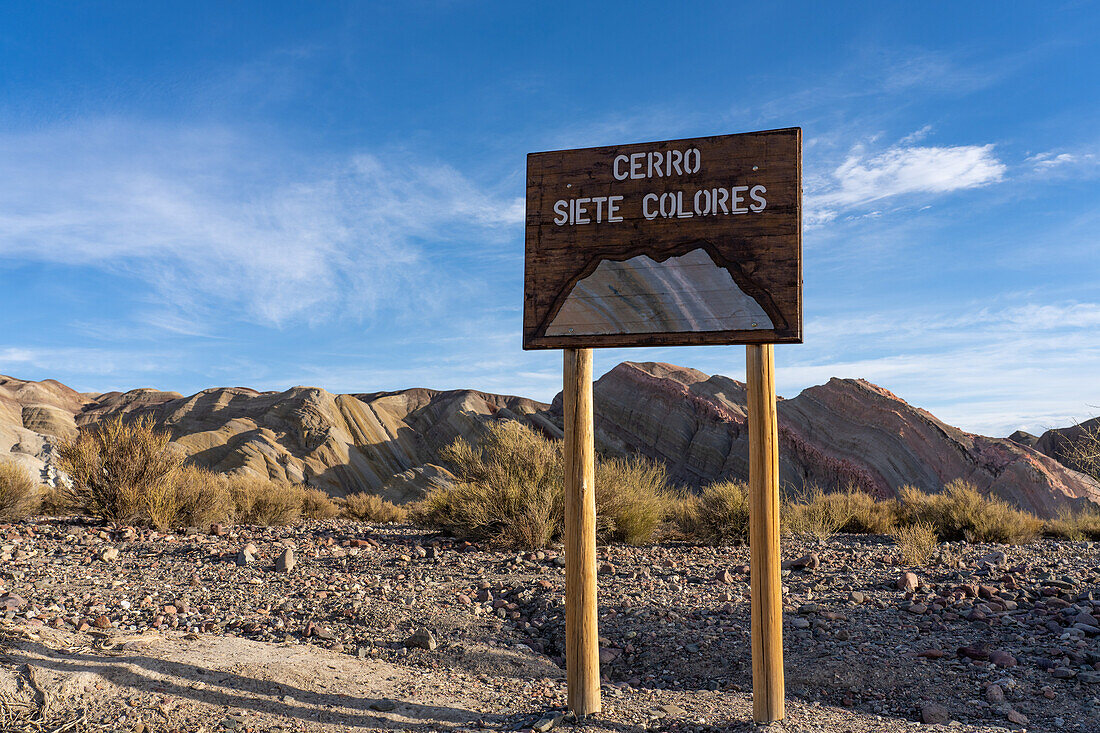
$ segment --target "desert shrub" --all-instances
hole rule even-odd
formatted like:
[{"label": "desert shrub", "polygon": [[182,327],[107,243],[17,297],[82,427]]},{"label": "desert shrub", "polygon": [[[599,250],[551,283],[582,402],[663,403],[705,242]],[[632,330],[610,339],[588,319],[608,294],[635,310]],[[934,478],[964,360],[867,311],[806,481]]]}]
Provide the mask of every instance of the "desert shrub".
[{"label": "desert shrub", "polygon": [[212,524],[227,521],[234,515],[234,503],[230,493],[228,481],[225,476],[197,466],[185,466],[179,470],[174,480],[176,512],[171,523],[173,527],[207,527]]},{"label": "desert shrub", "polygon": [[[564,523],[564,473],[561,441],[548,440],[515,420],[492,423],[477,447],[460,438],[440,453],[457,479],[449,486],[437,487],[411,508],[412,521],[462,538],[505,546],[529,548],[545,546],[561,537]],[[607,458],[597,462],[595,472],[595,497],[597,513],[597,539],[602,542],[615,541],[640,544],[651,540],[666,518],[668,505],[667,474],[664,466],[640,457]]]},{"label": "desert shrub", "polygon": [[435,488],[411,508],[411,518],[419,524],[441,530],[457,537],[512,547],[544,547],[560,536],[563,520],[563,465],[560,443],[543,438],[516,421],[501,421],[490,426],[477,447],[460,438],[442,450],[440,455],[451,467],[457,479],[450,485]]},{"label": "desert shrub", "polygon": [[964,540],[968,542],[1025,543],[1037,537],[1042,527],[1041,520],[1027,512],[1015,508],[999,498],[983,496],[972,484],[962,480],[955,480],[946,485],[940,494],[927,494],[912,487],[904,487],[901,492],[900,520],[903,524],[926,523],[932,525],[943,540]]},{"label": "desert shrub", "polygon": [[1091,540],[1095,541],[1100,540],[1100,508],[1086,508],[1076,511],[1063,511],[1058,518],[1045,522],[1043,533],[1053,537],[1077,541]]},{"label": "desert shrub", "polygon": [[4,459],[0,461],[0,521],[18,521],[38,511],[41,501],[41,493],[39,484],[24,467],[12,460]]},{"label": "desert shrub", "polygon": [[902,553],[903,562],[911,566],[922,566],[928,563],[938,543],[938,538],[936,530],[932,524],[925,522],[917,522],[912,524],[897,526],[890,531],[890,535],[894,538]]},{"label": "desert shrub", "polygon": [[256,476],[232,475],[227,478],[229,491],[233,502],[235,520],[242,523],[265,526],[289,524],[300,519],[303,505],[301,487]]},{"label": "desert shrub", "polygon": [[795,534],[810,534],[823,540],[839,532],[885,534],[897,523],[898,503],[892,500],[878,500],[853,486],[841,491],[824,492],[816,487],[800,496],[785,502],[781,514],[784,529]]},{"label": "desert shrub", "polygon": [[747,542],[749,530],[749,498],[747,484],[734,481],[722,481],[709,484],[695,497],[684,496],[672,506],[671,513],[681,532],[687,539],[716,545],[742,543]]},{"label": "desert shrub", "polygon": [[851,520],[852,515],[849,503],[841,498],[839,494],[827,494],[817,487],[813,487],[796,499],[785,502],[780,514],[783,529],[794,534],[806,534],[821,539],[828,539],[834,535]]},{"label": "desert shrub", "polygon": [[342,514],[349,518],[364,522],[385,523],[397,523],[405,521],[407,514],[406,509],[383,499],[377,495],[366,492],[350,493],[343,501]]},{"label": "desert shrub", "polygon": [[328,519],[339,515],[340,509],[330,496],[321,489],[301,487],[300,491],[301,503],[301,515],[311,520]]},{"label": "desert shrub", "polygon": [[62,441],[57,447],[59,467],[69,475],[72,484],[62,488],[64,503],[68,506],[104,520],[123,522],[147,519],[156,514],[158,521],[171,511],[172,478],[182,463],[182,456],[169,448],[170,434],[156,429],[151,418],[145,417],[128,422],[118,416],[81,431],[74,439]]},{"label": "desert shrub", "polygon": [[612,457],[600,460],[596,465],[595,488],[597,535],[601,542],[619,542],[635,545],[650,543],[668,515],[671,499],[666,466],[645,458],[632,456],[625,458]]},{"label": "desert shrub", "polygon": [[62,516],[68,514],[73,509],[67,504],[66,492],[62,486],[51,486],[43,485],[40,489],[40,496],[41,502],[39,510],[44,516]]}]

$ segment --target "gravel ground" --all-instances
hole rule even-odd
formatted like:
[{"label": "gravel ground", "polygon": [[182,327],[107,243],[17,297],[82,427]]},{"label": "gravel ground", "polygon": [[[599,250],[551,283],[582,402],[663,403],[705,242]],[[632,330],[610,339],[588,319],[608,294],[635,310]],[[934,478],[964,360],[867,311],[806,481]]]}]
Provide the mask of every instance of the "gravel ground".
[{"label": "gravel ground", "polygon": [[[0,732],[36,713],[43,731],[72,720],[71,730],[527,730],[564,704],[562,660],[564,570],[560,552],[494,552],[408,527],[325,520],[281,529],[235,526],[167,536],[137,528],[107,528],[78,521],[40,520],[0,528],[0,676]],[[904,728],[963,731],[1100,731],[1100,544],[1045,541],[1022,547],[946,544],[927,569],[902,568],[893,542],[883,537],[839,535],[823,541],[784,537],[785,657],[788,719],[766,728],[752,725],[747,550],[673,544],[639,548],[614,545],[599,549],[601,659],[605,676],[603,713],[575,727],[593,731],[892,731]],[[282,568],[286,548],[293,548],[293,568]]]}]

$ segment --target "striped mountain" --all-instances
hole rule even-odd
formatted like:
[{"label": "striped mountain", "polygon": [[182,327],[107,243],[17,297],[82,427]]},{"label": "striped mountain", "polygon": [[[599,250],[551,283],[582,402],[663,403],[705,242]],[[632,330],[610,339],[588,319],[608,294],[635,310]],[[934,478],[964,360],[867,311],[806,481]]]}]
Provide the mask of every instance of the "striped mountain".
[{"label": "striped mountain", "polygon": [[[51,380],[36,383],[0,376],[0,456],[7,455],[52,481],[56,477],[53,444],[114,415],[148,415],[173,435],[175,445],[197,463],[222,472],[248,473],[311,484],[338,496],[365,489],[399,502],[414,499],[430,486],[450,478],[440,459],[440,449],[460,436],[476,442],[490,420],[518,419],[553,437],[561,436],[560,394],[551,406],[528,399],[469,390],[441,391],[420,388],[391,392],[332,394],[316,387],[296,387],[280,392],[260,392],[246,388],[212,388],[190,396],[150,389],[100,394],[79,393]],[[907,483],[932,492],[959,476],[1044,517],[1086,501],[1100,502],[1100,484],[1034,449],[1009,441],[970,434],[945,424],[887,391],[862,380],[836,379],[780,403],[781,480],[791,488],[856,486],[879,497],[892,496]],[[598,445],[608,453],[639,453],[666,462],[675,481],[696,487],[717,478],[743,478],[748,474],[744,385],[734,380],[668,364],[623,362],[595,383]]]}]

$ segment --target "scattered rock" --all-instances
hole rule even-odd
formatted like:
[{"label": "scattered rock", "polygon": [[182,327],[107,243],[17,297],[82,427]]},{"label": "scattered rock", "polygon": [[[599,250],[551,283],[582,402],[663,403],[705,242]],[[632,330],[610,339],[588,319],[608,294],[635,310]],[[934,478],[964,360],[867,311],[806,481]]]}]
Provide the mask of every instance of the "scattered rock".
[{"label": "scattered rock", "polygon": [[428,629],[420,628],[405,640],[404,645],[407,648],[415,648],[433,651],[438,647],[438,643],[435,637]]},{"label": "scattered rock", "polygon": [[286,547],[276,560],[275,565],[276,571],[282,573],[289,573],[295,568],[296,564],[295,552],[291,547]]},{"label": "scattered rock", "polygon": [[936,703],[927,703],[922,706],[920,715],[922,724],[942,724],[947,722],[951,717],[949,712],[946,707]]},{"label": "scattered rock", "polygon": [[920,583],[918,578],[913,572],[903,572],[897,582],[897,589],[909,592],[913,592],[919,587]]},{"label": "scattered rock", "polygon": [[107,547],[99,552],[98,556],[101,561],[110,563],[118,560],[120,553],[118,549],[114,547]]}]

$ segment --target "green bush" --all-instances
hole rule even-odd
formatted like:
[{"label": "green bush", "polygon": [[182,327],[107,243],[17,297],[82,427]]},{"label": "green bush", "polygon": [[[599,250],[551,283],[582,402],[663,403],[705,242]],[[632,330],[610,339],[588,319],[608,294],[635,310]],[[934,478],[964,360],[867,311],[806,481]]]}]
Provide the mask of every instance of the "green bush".
[{"label": "green bush", "polygon": [[1075,511],[1063,511],[1057,519],[1050,520],[1044,524],[1044,533],[1052,537],[1077,541],[1091,540],[1096,541],[1100,540],[1100,508],[1091,507]]}]

